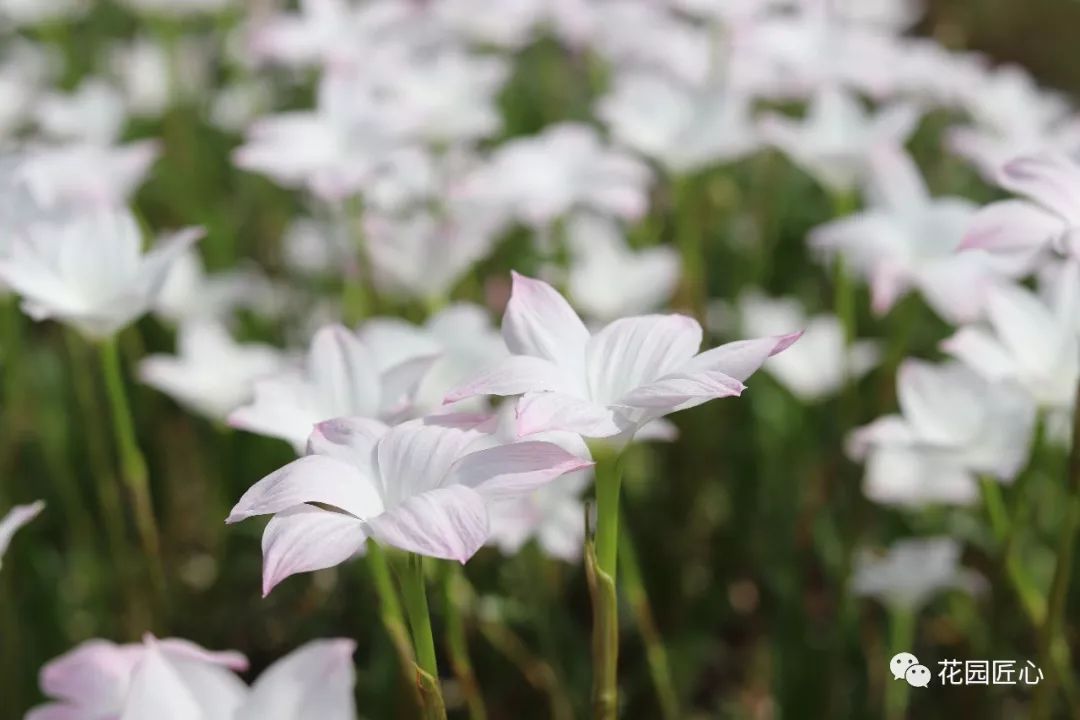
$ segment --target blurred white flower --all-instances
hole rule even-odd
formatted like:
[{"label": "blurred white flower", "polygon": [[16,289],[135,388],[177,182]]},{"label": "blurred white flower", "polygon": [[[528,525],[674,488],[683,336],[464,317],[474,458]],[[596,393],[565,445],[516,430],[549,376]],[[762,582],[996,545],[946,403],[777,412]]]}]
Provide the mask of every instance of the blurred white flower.
[{"label": "blurred white flower", "polygon": [[770,298],[755,291],[741,294],[738,301],[741,331],[751,336],[781,335],[803,329],[799,342],[783,353],[764,362],[763,369],[803,402],[814,402],[833,395],[842,387],[848,373],[853,378],[862,377],[880,361],[880,342],[869,340],[856,340],[849,350],[845,348],[844,330],[838,317],[831,314],[819,314],[808,318],[802,305],[796,298]]},{"label": "blurred white flower", "polygon": [[994,289],[987,300],[986,325],[964,327],[942,343],[942,349],[971,367],[992,382],[1013,381],[1025,387],[1038,404],[1055,416],[1050,424],[1067,428],[1075,401],[1077,384],[1080,380],[1080,335],[1077,324],[1080,317],[1080,266],[1073,260],[1067,262],[1054,289],[1054,296],[1044,301],[1022,286],[1005,286]]},{"label": "blurred white flower", "polygon": [[396,364],[380,364],[380,358],[388,356],[389,349],[373,348],[343,326],[327,326],[315,334],[303,365],[256,381],[253,402],[234,411],[229,417],[229,424],[239,429],[288,441],[300,452],[317,423],[340,417],[359,417],[391,422],[403,418],[411,411],[414,397],[420,382],[436,358],[435,354],[415,357]]},{"label": "blurred white flower", "polygon": [[[379,354],[376,363],[381,366],[392,366],[412,360],[436,357],[421,380],[413,398],[413,415],[420,415],[444,411],[443,399],[448,391],[473,375],[477,368],[489,366],[506,356],[507,352],[498,330],[493,326],[487,311],[478,305],[458,302],[435,313],[421,327],[393,318],[375,318],[367,321],[358,329],[358,336]],[[454,410],[477,409],[485,407],[483,403],[464,401],[454,406]]]},{"label": "blurred white flower", "polygon": [[9,25],[16,28],[29,27],[50,23],[66,22],[77,18],[84,14],[90,7],[90,0],[0,0],[0,28]]},{"label": "blurred white flower", "polygon": [[582,3],[575,14],[570,16],[578,41],[587,43],[591,50],[607,60],[612,66],[624,70],[643,69],[657,70],[691,84],[703,83],[713,71],[716,39],[709,29],[671,11],[667,3],[641,2],[634,0],[598,0],[591,3]]},{"label": "blurred white flower", "polygon": [[85,80],[71,93],[51,92],[40,98],[35,113],[38,125],[44,134],[54,139],[108,145],[119,138],[126,120],[126,111],[123,97],[117,89],[101,78],[90,78]]},{"label": "blurred white flower", "polygon": [[224,421],[231,412],[252,399],[255,381],[278,372],[286,362],[284,356],[273,347],[259,343],[238,344],[223,325],[210,320],[192,320],[181,325],[177,334],[177,355],[150,355],[139,363],[139,378],[145,383],[172,397],[178,402],[214,421]]},{"label": "blurred white flower", "polygon": [[777,147],[828,191],[837,194],[853,192],[861,179],[871,155],[876,149],[902,146],[916,127],[921,113],[914,105],[894,104],[871,113],[865,109],[857,97],[837,86],[826,86],[817,92],[811,100],[805,118],[798,120],[776,114],[765,115],[760,127],[763,138]]},{"label": "blurred white flower", "polygon": [[189,720],[297,720],[313,716],[330,720],[356,720],[354,696],[355,672],[352,661],[356,643],[347,639],[313,640],[268,667],[250,689],[235,673],[248,670],[248,660],[236,651],[211,652],[183,639],[157,639],[147,634],[141,643],[118,645],[105,640],[89,640],[48,663],[39,674],[43,694],[57,699],[28,712],[26,720],[55,720],[59,718],[119,718],[137,720],[155,717],[182,718]]},{"label": "blurred white flower", "polygon": [[329,222],[325,222],[306,217],[301,217],[293,220],[285,230],[282,240],[282,253],[287,266],[301,275],[329,275],[340,273],[342,268],[350,265],[355,262],[356,251],[352,244],[347,228]]},{"label": "blurred white flower", "polygon": [[599,101],[597,114],[608,126],[615,140],[659,163],[672,173],[683,174],[717,163],[729,162],[745,156],[757,149],[759,143],[757,127],[751,112],[751,98],[723,84],[714,82],[703,85],[687,85],[656,73],[624,72],[616,76],[612,90]]},{"label": "blurred white flower", "polygon": [[116,43],[109,50],[109,72],[117,79],[125,97],[130,112],[137,117],[159,117],[175,100],[202,97],[209,85],[212,51],[201,37],[181,36],[171,50],[153,38],[138,36],[128,43]]},{"label": "blurred white flower", "polygon": [[842,256],[846,267],[870,284],[873,311],[879,315],[887,312],[911,289],[917,289],[928,303],[941,317],[952,323],[974,321],[983,313],[988,291],[1031,268],[1029,263],[1019,265],[997,259],[982,251],[957,252],[975,214],[976,204],[963,198],[951,197],[932,198],[914,161],[902,150],[881,148],[871,158],[867,209],[816,228],[809,238],[810,244],[828,257]]},{"label": "blurred white flower", "polygon": [[233,6],[233,0],[120,0],[123,4],[136,11],[154,15],[159,15],[174,18],[200,14],[219,13]]},{"label": "blurred white flower", "polygon": [[489,162],[467,175],[453,191],[455,198],[503,209],[526,224],[535,227],[547,227],[573,209],[588,209],[602,215],[634,220],[647,212],[647,188],[652,176],[647,166],[632,156],[604,146],[596,132],[586,125],[566,123],[546,128],[540,135],[511,140],[499,146],[494,152]]},{"label": "blurred white flower", "polygon": [[243,131],[258,115],[267,111],[270,107],[273,96],[273,89],[269,83],[259,79],[252,79],[223,86],[216,91],[209,112],[210,122],[216,127],[225,131],[238,133]]},{"label": "blurred white flower", "polygon": [[432,300],[445,298],[454,286],[476,263],[490,253],[503,223],[500,218],[482,208],[474,212],[460,211],[449,217],[440,217],[426,211],[418,211],[404,218],[368,212],[364,219],[364,248],[371,263],[373,283],[382,291],[407,297]]},{"label": "blurred white flower", "polygon": [[94,144],[72,144],[50,147],[38,147],[25,152],[19,170],[19,175],[39,205],[47,207],[65,206],[90,207],[117,207],[125,204],[145,178],[162,151],[160,144],[152,139],[111,147]]},{"label": "blurred white flower", "polygon": [[193,247],[180,255],[170,267],[157,298],[153,309],[156,315],[174,322],[196,319],[226,320],[237,309],[247,309],[265,317],[278,316],[289,299],[287,289],[275,286],[254,266],[242,266],[226,271],[207,274],[200,255]]},{"label": "blurred white flower", "polygon": [[883,555],[863,550],[856,559],[852,588],[856,594],[875,598],[887,607],[903,611],[916,612],[930,602],[935,595],[945,590],[956,589],[971,593],[979,592],[986,587],[985,579],[979,574],[960,565],[961,547],[955,539],[941,537],[898,541]]},{"label": "blurred white flower", "polygon": [[1028,461],[1036,415],[1034,403],[1023,389],[1011,383],[990,383],[967,366],[954,362],[936,365],[909,359],[899,368],[897,390],[901,414],[885,416],[855,431],[848,440],[848,453],[854,460],[866,462],[863,490],[868,498],[879,503],[916,507],[934,503],[969,505],[979,500],[978,475],[989,475],[1003,482],[1011,482]]},{"label": "blurred white flower", "polygon": [[642,314],[662,307],[671,297],[679,280],[681,263],[678,252],[670,246],[655,246],[636,251],[629,248],[617,224],[612,220],[585,213],[574,214],[566,226],[566,241],[571,254],[571,265],[568,278],[568,289],[575,305],[587,319],[607,322],[626,315]]},{"label": "blurred white flower", "polygon": [[133,215],[127,209],[101,210],[81,214],[64,221],[30,224],[15,237],[7,257],[0,259],[0,279],[23,297],[23,309],[36,320],[52,318],[73,326],[92,338],[108,337],[134,321],[153,305],[171,264],[203,234],[199,227],[182,230],[160,241],[154,249],[144,255],[142,233]]},{"label": "blurred white flower", "polygon": [[32,114],[36,97],[55,73],[58,63],[56,55],[45,46],[16,37],[6,38],[0,56],[0,147],[4,146],[24,124]]},{"label": "blurred white flower", "polygon": [[24,526],[38,516],[45,506],[44,502],[40,500],[30,504],[14,506],[0,520],[0,562],[6,552],[15,533]]}]

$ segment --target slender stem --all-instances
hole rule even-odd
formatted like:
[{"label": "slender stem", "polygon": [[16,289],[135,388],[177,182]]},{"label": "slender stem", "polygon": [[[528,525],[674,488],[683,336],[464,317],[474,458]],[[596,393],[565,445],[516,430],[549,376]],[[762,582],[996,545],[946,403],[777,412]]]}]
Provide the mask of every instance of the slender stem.
[{"label": "slender stem", "polygon": [[402,674],[407,685],[411,690],[418,707],[423,707],[423,701],[415,680],[414,667],[415,659],[403,610],[393,583],[390,567],[385,551],[375,541],[368,541],[365,559],[380,603],[380,618],[398,657]]},{"label": "slender stem", "polygon": [[[1052,716],[1054,693],[1059,680],[1055,660],[1061,638],[1068,593],[1074,563],[1075,549],[1080,529],[1080,384],[1078,384],[1074,407],[1072,444],[1066,480],[1067,503],[1063,522],[1060,531],[1057,556],[1045,619],[1039,635],[1039,653],[1041,666],[1048,668],[1046,680],[1037,687],[1032,717],[1038,720]],[[1064,668],[1066,674],[1071,672],[1067,662]]]},{"label": "slender stem", "polygon": [[983,499],[994,535],[1000,545],[1001,561],[1010,583],[1030,621],[1038,627],[1043,623],[1046,611],[1046,601],[1019,561],[1014,551],[1015,545],[1015,527],[1009,517],[999,482],[992,478],[982,477],[980,482]]},{"label": "slender stem", "polygon": [[[915,633],[916,618],[914,613],[906,608],[891,608],[890,613],[890,657],[898,653],[912,652]],[[898,679],[891,675],[886,679],[884,703],[886,720],[904,720],[907,716],[907,709],[909,697],[909,683],[902,677]]]},{"label": "slender stem", "polygon": [[455,564],[446,563],[442,575],[443,600],[446,622],[446,646],[449,653],[451,667],[461,686],[471,720],[485,720],[487,716],[486,708],[470,657],[463,610],[465,600],[461,585],[464,581],[460,567]]},{"label": "slender stem", "polygon": [[674,181],[676,222],[675,226],[676,242],[681,254],[683,284],[686,301],[700,322],[703,318],[707,296],[703,234],[703,228],[700,219],[700,182],[695,176],[683,176]]},{"label": "slender stem", "polygon": [[680,716],[678,698],[671,675],[667,653],[655,621],[638,561],[636,551],[629,532],[624,531],[620,536],[619,550],[622,560],[622,572],[621,577],[625,593],[635,614],[641,637],[646,649],[646,658],[658,698],[662,719],[667,720],[677,720]]},{"label": "slender stem", "polygon": [[406,613],[409,621],[417,663],[420,669],[434,678],[438,678],[438,668],[428,606],[422,560],[420,555],[410,554],[406,563],[399,575]]},{"label": "slender stem", "polygon": [[586,565],[593,606],[593,701],[594,715],[597,720],[613,720],[617,715],[618,693],[617,673],[619,648],[618,607],[616,591],[619,509],[623,455],[598,455],[595,473],[596,481],[597,522],[595,544],[588,542],[586,548]]},{"label": "slender stem", "polygon": [[117,343],[115,336],[102,342],[99,346],[103,373],[111,411],[117,451],[120,459],[121,474],[133,505],[137,529],[142,547],[150,566],[151,580],[160,599],[164,599],[164,575],[161,562],[159,533],[154,515],[146,462],[137,442],[133,418],[123,379]]}]

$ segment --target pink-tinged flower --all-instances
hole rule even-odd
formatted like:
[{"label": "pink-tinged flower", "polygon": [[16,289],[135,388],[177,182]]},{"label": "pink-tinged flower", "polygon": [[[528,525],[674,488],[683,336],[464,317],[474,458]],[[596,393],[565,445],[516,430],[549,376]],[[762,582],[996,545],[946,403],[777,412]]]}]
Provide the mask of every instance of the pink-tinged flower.
[{"label": "pink-tinged flower", "polygon": [[182,324],[177,334],[178,355],[151,355],[140,361],[138,373],[141,381],[165,393],[180,403],[213,420],[224,421],[230,413],[251,400],[257,380],[280,371],[285,362],[283,355],[276,348],[258,343],[241,344],[235,341],[224,326],[214,321],[197,320]]},{"label": "pink-tinged flower", "polygon": [[1042,155],[1018,159],[1008,163],[998,177],[998,184],[1005,189],[1027,198],[999,201],[986,206],[973,219],[962,247],[981,249],[1008,257],[1026,257],[1047,246],[1080,257],[1080,165],[1064,155]]},{"label": "pink-tinged flower", "polygon": [[715,36],[708,28],[674,12],[664,3],[638,2],[631,0],[605,0],[600,2],[582,3],[576,22],[571,23],[592,51],[609,61],[613,68],[657,70],[682,81],[699,84],[708,77],[715,64]]},{"label": "pink-tinged flower", "polygon": [[901,414],[882,417],[852,434],[847,451],[853,459],[866,462],[863,491],[873,502],[916,507],[934,503],[968,505],[979,500],[978,475],[988,474],[1003,482],[1011,482],[1028,461],[1036,415],[1034,403],[1024,390],[1012,383],[991,383],[966,366],[953,362],[937,365],[909,359],[899,368],[897,391]]},{"label": "pink-tinged flower", "polygon": [[868,210],[825,224],[814,230],[810,237],[810,244],[828,256],[840,255],[851,270],[870,284],[873,311],[879,315],[888,312],[910,289],[917,289],[936,312],[949,322],[970,322],[978,318],[984,310],[987,293],[994,287],[1030,269],[1030,263],[1005,262],[981,252],[956,252],[976,211],[973,202],[957,197],[931,198],[915,163],[904,151],[881,149],[872,158]]},{"label": "pink-tinged flower", "polygon": [[170,267],[153,309],[156,316],[174,322],[203,321],[227,321],[238,309],[246,309],[265,317],[277,317],[289,301],[288,288],[276,287],[255,264],[208,274],[199,253],[194,247],[180,255]]},{"label": "pink-tinged flower", "polygon": [[22,296],[24,310],[36,320],[53,318],[75,327],[88,336],[98,338],[110,336],[144,314],[155,301],[170,265],[203,234],[201,229],[189,228],[167,237],[148,253],[143,254],[141,229],[129,210],[102,210],[73,216],[70,220],[27,225],[15,238],[8,254],[0,260],[0,280]]},{"label": "pink-tinged flower", "polygon": [[158,640],[148,635],[142,643],[119,645],[103,640],[89,640],[49,663],[41,670],[41,690],[55,700],[29,712],[26,720],[145,720],[152,717],[184,720],[300,720],[311,716],[331,720],[356,720],[354,696],[355,672],[351,661],[356,644],[347,638],[311,641],[268,667],[250,689],[235,673],[246,671],[249,663],[239,652],[209,652],[187,641],[176,639]]},{"label": "pink-tinged flower", "polygon": [[44,502],[40,500],[30,504],[15,506],[0,520],[0,561],[1,561],[15,533],[24,526],[35,518],[45,507]]},{"label": "pink-tinged flower", "polygon": [[264,671],[252,686],[246,700],[233,717],[237,720],[303,720],[308,717],[323,720],[355,720],[357,715],[354,694],[356,677],[352,658],[357,644],[351,639],[326,639],[311,641],[277,661]]},{"label": "pink-tinged flower", "polygon": [[989,298],[985,324],[964,327],[942,343],[942,349],[993,382],[1011,381],[1021,384],[1040,406],[1051,413],[1051,426],[1068,427],[1080,373],[1080,335],[1077,328],[1077,319],[1080,315],[1080,268],[1074,259],[1066,264],[1054,289],[1054,296],[1043,300],[1022,286],[1007,286],[996,289]]},{"label": "pink-tinged flower", "polygon": [[527,442],[499,445],[493,436],[478,430],[411,421],[387,430],[381,423],[361,418],[344,418],[320,424],[309,440],[309,454],[256,483],[233,508],[227,522],[236,522],[256,515],[274,514],[263,535],[264,570],[263,594],[290,575],[335,566],[360,552],[367,538],[415,553],[465,563],[489,537],[489,506],[493,501],[527,494],[557,477],[592,464],[549,442]]},{"label": "pink-tinged flower", "polygon": [[715,398],[741,395],[744,381],[770,356],[787,349],[799,334],[742,341],[698,353],[703,333],[697,321],[683,315],[647,315],[616,320],[592,335],[563,297],[546,283],[513,273],[513,291],[503,319],[502,332],[511,356],[448,394],[446,403],[477,395],[522,395],[517,406],[517,431],[520,436],[547,430],[564,430],[590,437],[631,436],[646,423],[676,411],[693,407]]},{"label": "pink-tinged flower", "polygon": [[918,611],[938,593],[945,590],[958,589],[974,594],[985,588],[987,582],[981,575],[960,565],[961,547],[955,539],[942,537],[897,541],[884,555],[863,550],[857,558],[852,585],[856,595],[874,597],[886,606],[909,612]]},{"label": "pink-tinged flower", "polygon": [[652,311],[664,305],[671,297],[679,280],[681,263],[678,252],[670,246],[657,246],[634,251],[629,247],[617,223],[610,219],[587,214],[577,214],[566,224],[566,241],[573,257],[567,281],[569,293],[585,317],[591,320],[608,321],[624,316]]},{"label": "pink-tinged flower", "polygon": [[27,152],[19,170],[19,176],[39,204],[46,207],[66,206],[87,207],[118,207],[125,204],[137,188],[145,179],[151,167],[161,153],[158,141],[148,140],[113,147],[87,143],[79,143],[53,147],[40,147]]},{"label": "pink-tinged flower", "polygon": [[40,674],[41,691],[55,701],[31,710],[26,720],[69,720],[76,718],[91,720],[141,720],[152,717],[198,720],[229,720],[243,703],[247,688],[233,672],[247,670],[248,660],[238,652],[211,652],[185,640],[175,639],[158,640],[147,634],[141,644],[118,645],[104,640],[90,640],[46,664]]},{"label": "pink-tinged flower", "polygon": [[805,119],[797,120],[776,114],[766,115],[761,124],[762,137],[779,149],[827,190],[834,193],[847,193],[853,191],[862,177],[872,153],[879,148],[901,147],[918,125],[920,112],[914,105],[894,104],[872,113],[868,112],[857,97],[838,86],[825,86],[811,98]]},{"label": "pink-tinged flower", "polygon": [[382,364],[380,350],[371,347],[346,328],[336,325],[322,328],[314,336],[304,365],[255,382],[254,402],[233,412],[228,419],[232,426],[252,432],[289,441],[299,451],[303,449],[312,430],[319,423],[336,417],[355,416],[392,422],[404,416],[410,409],[418,385],[436,358],[435,354],[416,356],[395,364]]},{"label": "pink-tinged flower", "polygon": [[574,209],[588,209],[602,215],[634,220],[645,213],[648,205],[647,190],[651,177],[648,167],[641,161],[627,154],[604,146],[595,130],[585,125],[565,123],[550,127],[537,136],[515,139],[500,146],[487,164],[467,175],[455,190],[454,199],[495,207],[534,227],[545,227]]},{"label": "pink-tinged flower", "polygon": [[658,73],[624,72],[616,76],[611,92],[599,101],[597,113],[609,128],[616,141],[658,162],[672,173],[683,174],[716,164],[734,161],[752,153],[759,145],[757,125],[752,116],[751,97],[715,81],[704,85],[682,84]]},{"label": "pink-tinged flower", "polygon": [[756,291],[739,296],[738,307],[742,332],[753,336],[778,335],[805,327],[797,345],[770,359],[763,364],[763,371],[770,375],[802,401],[812,403],[833,395],[842,388],[846,377],[859,378],[876,366],[880,359],[880,343],[870,340],[857,340],[848,347],[840,320],[833,314],[820,314],[808,317],[801,303],[796,298],[768,298]]}]

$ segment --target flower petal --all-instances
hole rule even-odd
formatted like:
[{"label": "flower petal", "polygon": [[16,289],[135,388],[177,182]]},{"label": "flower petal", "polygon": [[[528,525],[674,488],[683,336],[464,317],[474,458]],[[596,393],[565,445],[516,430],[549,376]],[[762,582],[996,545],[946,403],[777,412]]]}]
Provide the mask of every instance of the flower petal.
[{"label": "flower petal", "polygon": [[717,370],[707,370],[693,373],[674,373],[652,383],[638,387],[622,398],[621,404],[649,410],[647,414],[651,419],[665,414],[692,407],[712,399],[739,396],[745,388],[741,382]]},{"label": "flower petal", "polygon": [[694,319],[682,315],[644,315],[617,320],[607,325],[589,340],[586,353],[587,374],[590,396],[596,403],[603,405],[619,402],[624,395],[637,387],[654,381],[681,368],[699,349],[702,337],[701,327]]},{"label": "flower petal", "polygon": [[388,508],[409,498],[444,485],[454,463],[489,437],[482,431],[440,424],[437,417],[431,424],[420,420],[401,424],[391,429],[379,442],[376,450],[383,493]]},{"label": "flower petal", "polygon": [[522,441],[476,451],[461,458],[454,465],[448,482],[473,488],[486,499],[517,496],[529,493],[564,474],[592,466],[593,462],[571,453],[552,442]]},{"label": "flower petal", "polygon": [[383,511],[383,503],[375,479],[364,474],[358,468],[334,458],[320,455],[311,455],[295,461],[259,481],[244,494],[233,509],[226,522],[234,523],[256,515],[275,513],[303,503],[317,502],[333,506],[364,520]]},{"label": "flower petal", "polygon": [[310,717],[322,720],[354,720],[356,712],[353,690],[356,680],[352,657],[356,649],[356,643],[349,639],[328,639],[309,642],[273,664],[262,673],[252,687],[249,697],[237,714],[235,720],[291,720],[301,717]]},{"label": "flower petal", "polygon": [[1077,203],[1080,198],[1080,166],[1064,155],[1051,155],[1050,154],[1016,159],[1006,165],[999,182],[1003,188],[1034,200],[1059,216],[1070,225],[1080,224],[1080,208]]},{"label": "flower petal", "polygon": [[45,508],[45,503],[39,500],[33,503],[13,507],[0,521],[0,561],[5,553],[14,535],[17,531],[35,518]]},{"label": "flower petal", "polygon": [[294,574],[333,567],[347,560],[361,551],[367,537],[362,521],[347,514],[334,512],[307,505],[298,505],[276,514],[267,525],[262,539],[263,557],[263,573],[262,590],[264,598],[281,581]]},{"label": "flower petal", "polygon": [[744,382],[757,370],[767,358],[784,351],[801,337],[801,331],[785,335],[743,340],[725,344],[702,353],[694,357],[679,370],[687,374],[705,371],[714,371],[722,373],[737,381]]},{"label": "flower petal", "polygon": [[1031,202],[1016,199],[990,203],[978,211],[972,219],[970,226],[961,243],[960,249],[984,249],[990,252],[1003,252],[1024,251],[1043,246],[1052,239],[1061,235],[1066,228],[1063,219]]},{"label": "flower petal", "polygon": [[584,377],[585,349],[590,333],[566,300],[547,283],[513,272],[512,277],[512,293],[503,318],[502,333],[507,346],[513,355],[527,355],[547,359],[564,370],[571,377],[580,378]]},{"label": "flower petal", "polygon": [[563,368],[548,360],[526,355],[515,355],[503,359],[468,382],[451,390],[444,398],[444,405],[477,395],[495,395],[502,396],[544,391],[573,392],[574,380],[568,377]]},{"label": "flower petal", "polygon": [[607,407],[561,393],[545,392],[525,394],[518,402],[516,408],[516,432],[519,437],[550,430],[562,430],[593,438],[615,436],[632,429],[634,425],[631,420],[615,408]]},{"label": "flower petal", "polygon": [[381,543],[427,556],[465,562],[485,543],[489,532],[489,520],[484,499],[473,489],[459,484],[427,491],[409,498],[368,522],[371,534]]},{"label": "flower petal", "polygon": [[375,457],[375,448],[379,439],[389,430],[388,426],[380,421],[368,418],[352,417],[330,419],[317,425],[308,440],[307,454],[331,457],[356,467],[368,477],[377,477],[377,467]]}]

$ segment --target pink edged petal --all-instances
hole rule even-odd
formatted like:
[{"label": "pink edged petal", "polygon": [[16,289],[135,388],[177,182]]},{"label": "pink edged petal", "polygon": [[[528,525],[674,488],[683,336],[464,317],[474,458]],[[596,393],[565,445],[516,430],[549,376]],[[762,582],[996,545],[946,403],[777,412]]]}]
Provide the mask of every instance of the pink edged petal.
[{"label": "pink edged petal", "polygon": [[368,418],[351,417],[328,420],[317,425],[308,440],[307,455],[321,455],[331,457],[354,466],[370,474],[374,472],[374,454],[377,441],[389,430],[388,426],[380,421]]},{"label": "pink edged petal", "polygon": [[551,442],[524,441],[480,450],[469,454],[456,461],[447,483],[464,485],[474,489],[487,500],[527,494],[562,475],[594,465],[592,461],[584,459]]},{"label": "pink edged petal", "polygon": [[633,427],[633,423],[618,410],[560,393],[528,393],[520,399],[516,407],[516,434],[521,437],[544,431],[559,430],[576,433],[585,437],[608,437],[622,434]]},{"label": "pink edged petal", "polygon": [[448,392],[443,402],[447,404],[478,395],[492,395],[503,396],[546,391],[571,392],[575,384],[562,368],[550,361],[536,357],[523,355],[515,355],[503,359],[492,367],[480,372],[478,376]]},{"label": "pink edged petal", "polygon": [[681,315],[646,315],[617,320],[607,325],[589,340],[587,351],[587,375],[590,397],[599,404],[617,403],[627,392],[678,370],[698,352],[702,337],[702,329],[694,319]]},{"label": "pink edged petal", "polygon": [[324,720],[352,720],[357,716],[353,694],[356,676],[352,658],[357,644],[351,639],[328,639],[311,641],[277,661],[262,673],[252,687],[249,697],[236,715],[235,720],[266,720],[272,718],[292,718],[309,717]]},{"label": "pink edged petal", "polygon": [[202,717],[202,712],[197,700],[179,673],[157,648],[148,647],[131,678],[131,684],[119,720],[143,720],[148,717],[160,720],[188,720]]},{"label": "pink edged petal", "polygon": [[515,355],[526,355],[546,359],[557,365],[572,376],[577,377],[583,374],[585,347],[590,335],[584,324],[565,299],[547,283],[513,272],[511,297],[502,321],[502,335],[510,352]]},{"label": "pink edged petal", "polygon": [[86,709],[82,707],[59,703],[49,703],[31,709],[25,716],[23,720],[86,720]]},{"label": "pink edged petal", "polygon": [[410,497],[381,515],[368,521],[368,526],[372,536],[381,543],[431,557],[456,560],[464,564],[483,544],[489,535],[489,518],[484,499],[478,492],[461,484],[432,490]]},{"label": "pink edged petal", "polygon": [[318,502],[338,508],[363,519],[379,514],[383,509],[383,502],[374,478],[365,475],[357,468],[334,458],[318,455],[311,455],[295,461],[259,481],[244,494],[233,509],[225,522],[234,523],[255,515],[275,513],[308,502]]},{"label": "pink edged petal", "polygon": [[911,282],[908,270],[904,265],[888,260],[884,260],[875,265],[870,275],[871,307],[874,314],[879,317],[889,312],[895,304],[911,288]]},{"label": "pink edged petal", "polygon": [[1064,155],[1051,154],[1016,159],[1006,165],[998,180],[1003,188],[1027,197],[1047,208],[1072,226],[1080,222],[1080,166]]},{"label": "pink edged petal", "polygon": [[742,383],[757,371],[767,358],[784,351],[801,337],[802,331],[784,335],[745,340],[728,343],[699,354],[678,370],[687,375],[705,371],[716,371]]},{"label": "pink edged petal", "polygon": [[695,406],[711,399],[739,396],[745,388],[741,382],[717,370],[706,370],[700,372],[671,374],[655,382],[637,388],[623,398],[620,404],[650,410],[649,416],[658,416]]},{"label": "pink edged petal", "polygon": [[78,705],[84,714],[89,711],[97,711],[104,715],[117,712],[121,706],[127,690],[129,678],[140,657],[142,650],[137,644],[121,646],[109,641],[97,639],[86,641],[64,654],[48,662],[40,671],[39,684],[44,694],[55,699],[65,700]]},{"label": "pink edged petal", "polygon": [[281,581],[294,574],[329,568],[344,562],[361,551],[366,538],[363,522],[347,514],[334,512],[307,505],[298,505],[276,514],[266,526],[262,542],[264,560],[262,591],[264,598]]},{"label": "pink edged petal", "polygon": [[992,252],[1012,252],[1040,247],[1062,234],[1066,228],[1064,220],[1031,202],[1020,200],[1006,200],[989,204],[978,211],[973,217],[969,228],[960,245],[960,249],[982,249]]},{"label": "pink edged petal", "polygon": [[149,634],[144,637],[144,642],[153,640],[161,650],[173,658],[220,666],[239,672],[246,672],[249,667],[249,661],[245,655],[237,651],[211,651],[185,639],[171,638],[156,640]]}]

